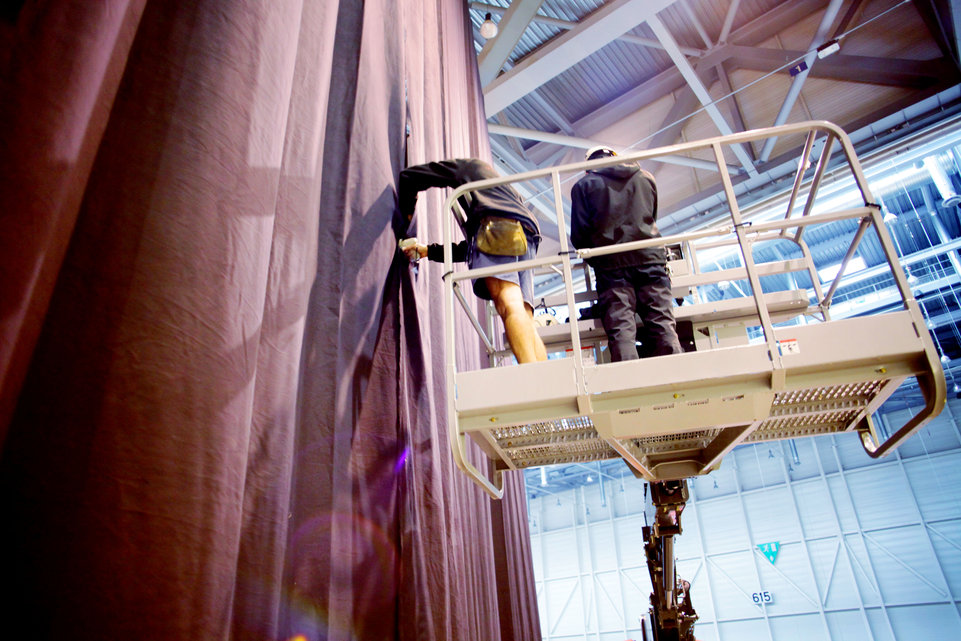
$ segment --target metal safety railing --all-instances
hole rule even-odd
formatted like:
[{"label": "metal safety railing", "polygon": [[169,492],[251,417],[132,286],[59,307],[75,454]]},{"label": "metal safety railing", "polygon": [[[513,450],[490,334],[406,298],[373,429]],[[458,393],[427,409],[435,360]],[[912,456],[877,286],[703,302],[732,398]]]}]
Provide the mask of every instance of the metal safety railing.
[{"label": "metal safety railing", "polygon": [[[740,254],[741,268],[697,273],[685,280],[694,288],[729,279],[734,272],[747,281],[762,337],[772,362],[772,389],[777,389],[784,384],[784,366],[760,278],[780,270],[754,261],[753,245],[770,240],[787,240],[800,247],[802,259],[784,262],[782,271],[801,271],[809,275],[812,302],[805,312],[830,322],[829,309],[846,270],[869,230],[873,229],[906,311],[916,320],[916,327],[925,327],[920,309],[914,298],[892,242],[853,147],[845,132],[830,122],[814,121],[750,131],[580,163],[569,164],[466,184],[452,191],[445,208],[458,215],[458,199],[466,194],[494,186],[521,183],[541,178],[551,179],[560,251],[501,267],[454,271],[451,252],[453,216],[445,215],[443,221],[446,344],[447,350],[448,414],[455,462],[493,495],[499,494],[499,470],[492,482],[467,460],[464,434],[457,429],[455,311],[457,301],[490,353],[497,349],[495,337],[488,334],[457,287],[463,281],[527,269],[550,268],[564,276],[564,301],[571,316],[569,340],[573,355],[581,355],[581,340],[577,320],[572,261],[649,247],[681,246],[692,248],[687,259],[696,266],[696,251],[726,246],[736,247]],[[585,170],[706,151],[713,155],[730,218],[725,225],[612,246],[574,250],[569,246],[562,197],[561,176]],[[725,149],[757,141],[792,135],[806,136],[783,216],[762,221],[745,220],[739,207],[729,167],[724,157]],[[927,407],[890,437],[880,441],[872,429],[862,430],[862,442],[871,456],[882,456],[936,414],[944,402],[944,377],[929,335],[918,337],[925,345],[932,375],[923,384]],[[835,277],[823,289],[804,235],[809,226],[853,219],[857,225]],[[863,202],[862,206],[814,214],[816,196],[829,170],[835,145],[840,149],[840,166],[848,169]],[[579,393],[588,394],[583,361],[578,357],[574,359],[574,376]],[[822,144],[817,158],[812,158],[819,138]],[[804,177],[813,162],[813,172],[808,180]]]}]

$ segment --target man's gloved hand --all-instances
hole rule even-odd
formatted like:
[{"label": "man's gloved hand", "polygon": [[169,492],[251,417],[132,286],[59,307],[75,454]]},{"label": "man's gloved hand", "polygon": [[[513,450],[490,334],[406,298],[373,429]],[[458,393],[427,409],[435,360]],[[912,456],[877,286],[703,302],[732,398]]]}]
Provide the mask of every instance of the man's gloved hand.
[{"label": "man's gloved hand", "polygon": [[418,242],[416,237],[401,239],[398,244],[400,248],[411,262],[414,262],[427,256],[427,246]]}]

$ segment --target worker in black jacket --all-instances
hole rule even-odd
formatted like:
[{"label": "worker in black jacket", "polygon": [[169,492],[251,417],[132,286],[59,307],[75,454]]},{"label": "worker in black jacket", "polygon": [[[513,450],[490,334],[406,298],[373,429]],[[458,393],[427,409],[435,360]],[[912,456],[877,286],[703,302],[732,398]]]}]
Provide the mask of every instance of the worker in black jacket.
[{"label": "worker in black jacket", "polygon": [[[587,262],[594,271],[598,296],[612,361],[631,360],[639,357],[636,343],[640,339],[643,356],[655,356],[681,352],[672,309],[671,281],[666,266],[664,247],[652,247],[588,258]],[[600,247],[660,237],[656,224],[657,208],[657,192],[654,177],[633,162],[589,170],[572,188],[571,243],[579,249]],[[588,150],[586,160],[615,156],[616,152],[604,146]],[[642,321],[637,325],[635,313]]]},{"label": "worker in black jacket", "polygon": [[[462,195],[459,202],[466,216],[464,231],[466,239],[453,247],[452,257],[456,261],[467,261],[471,269],[504,265],[534,258],[540,239],[538,224],[521,197],[510,185],[500,185]],[[481,299],[492,300],[504,324],[510,347],[519,363],[547,360],[546,350],[533,324],[533,277],[529,269],[473,280],[473,290]],[[398,195],[400,211],[408,220],[412,218],[419,192],[433,187],[457,187],[470,182],[500,177],[490,165],[478,159],[452,159],[409,167],[400,173]],[[404,251],[412,260],[426,257],[439,262],[443,260],[443,246],[438,244],[432,245],[415,244]]]}]

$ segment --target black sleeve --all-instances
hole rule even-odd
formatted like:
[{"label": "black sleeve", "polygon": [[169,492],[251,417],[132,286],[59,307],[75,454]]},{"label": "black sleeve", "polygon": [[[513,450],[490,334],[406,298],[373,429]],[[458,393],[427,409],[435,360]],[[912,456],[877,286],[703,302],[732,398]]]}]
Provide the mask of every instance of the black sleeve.
[{"label": "black sleeve", "polygon": [[458,160],[446,160],[445,161],[433,162],[408,167],[400,172],[398,184],[398,200],[401,213],[409,219],[413,216],[418,193],[432,187],[458,187],[461,183],[458,177]]},{"label": "black sleeve", "polygon": [[657,188],[654,176],[649,172],[642,169],[640,173],[649,181],[652,192],[652,200],[653,204],[652,215],[656,222],[658,212],[657,201]]},{"label": "black sleeve", "polygon": [[[459,243],[452,245],[452,258],[453,262],[467,262],[467,241],[465,240]],[[428,244],[427,256],[428,260],[435,262],[443,262],[444,258],[443,244]]]},{"label": "black sleeve", "polygon": [[571,229],[570,236],[572,246],[576,248],[585,248],[590,247],[590,239],[589,235],[590,227],[590,210],[584,192],[582,185],[578,183],[572,188],[571,197],[572,202],[571,215]]}]

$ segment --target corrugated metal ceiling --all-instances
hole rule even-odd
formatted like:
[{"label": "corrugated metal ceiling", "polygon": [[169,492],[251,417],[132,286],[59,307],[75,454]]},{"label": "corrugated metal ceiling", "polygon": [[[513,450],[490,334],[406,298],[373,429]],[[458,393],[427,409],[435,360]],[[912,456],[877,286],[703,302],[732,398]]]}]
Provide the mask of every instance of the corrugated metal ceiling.
[{"label": "corrugated metal ceiling", "polygon": [[[537,12],[504,60],[497,78],[485,89],[490,113],[490,87],[509,87],[489,121],[521,131],[510,140],[502,135],[492,136],[496,156],[506,171],[520,171],[577,158],[585,139],[624,148],[638,149],[719,135],[721,123],[708,115],[695,95],[706,90],[733,132],[776,125],[780,111],[790,108],[782,122],[816,119],[830,120],[852,132],[875,121],[898,114],[961,82],[957,59],[957,45],[947,0],[788,0],[675,0],[652,17],[662,24],[670,43],[659,38],[646,15],[654,0],[513,0],[514,9],[536,6]],[[686,167],[659,165],[651,168],[658,180],[662,211],[665,221],[690,219],[691,208],[720,189],[716,173]],[[757,172],[778,175],[778,166],[799,150],[800,138],[783,138],[762,158],[762,148],[750,149]],[[823,42],[842,35],[840,52],[823,60],[815,59],[807,73],[796,79],[787,72],[790,64]],[[497,22],[510,19],[508,0],[469,3],[472,22],[478,29],[488,11]],[[610,10],[622,10],[624,32],[622,36],[592,26],[594,18]],[[577,140],[568,145],[538,141],[537,133],[562,134]],[[475,41],[479,54],[486,43],[478,34]],[[544,59],[550,59],[556,68],[544,69]],[[672,58],[670,49],[675,42],[679,49]]]}]

